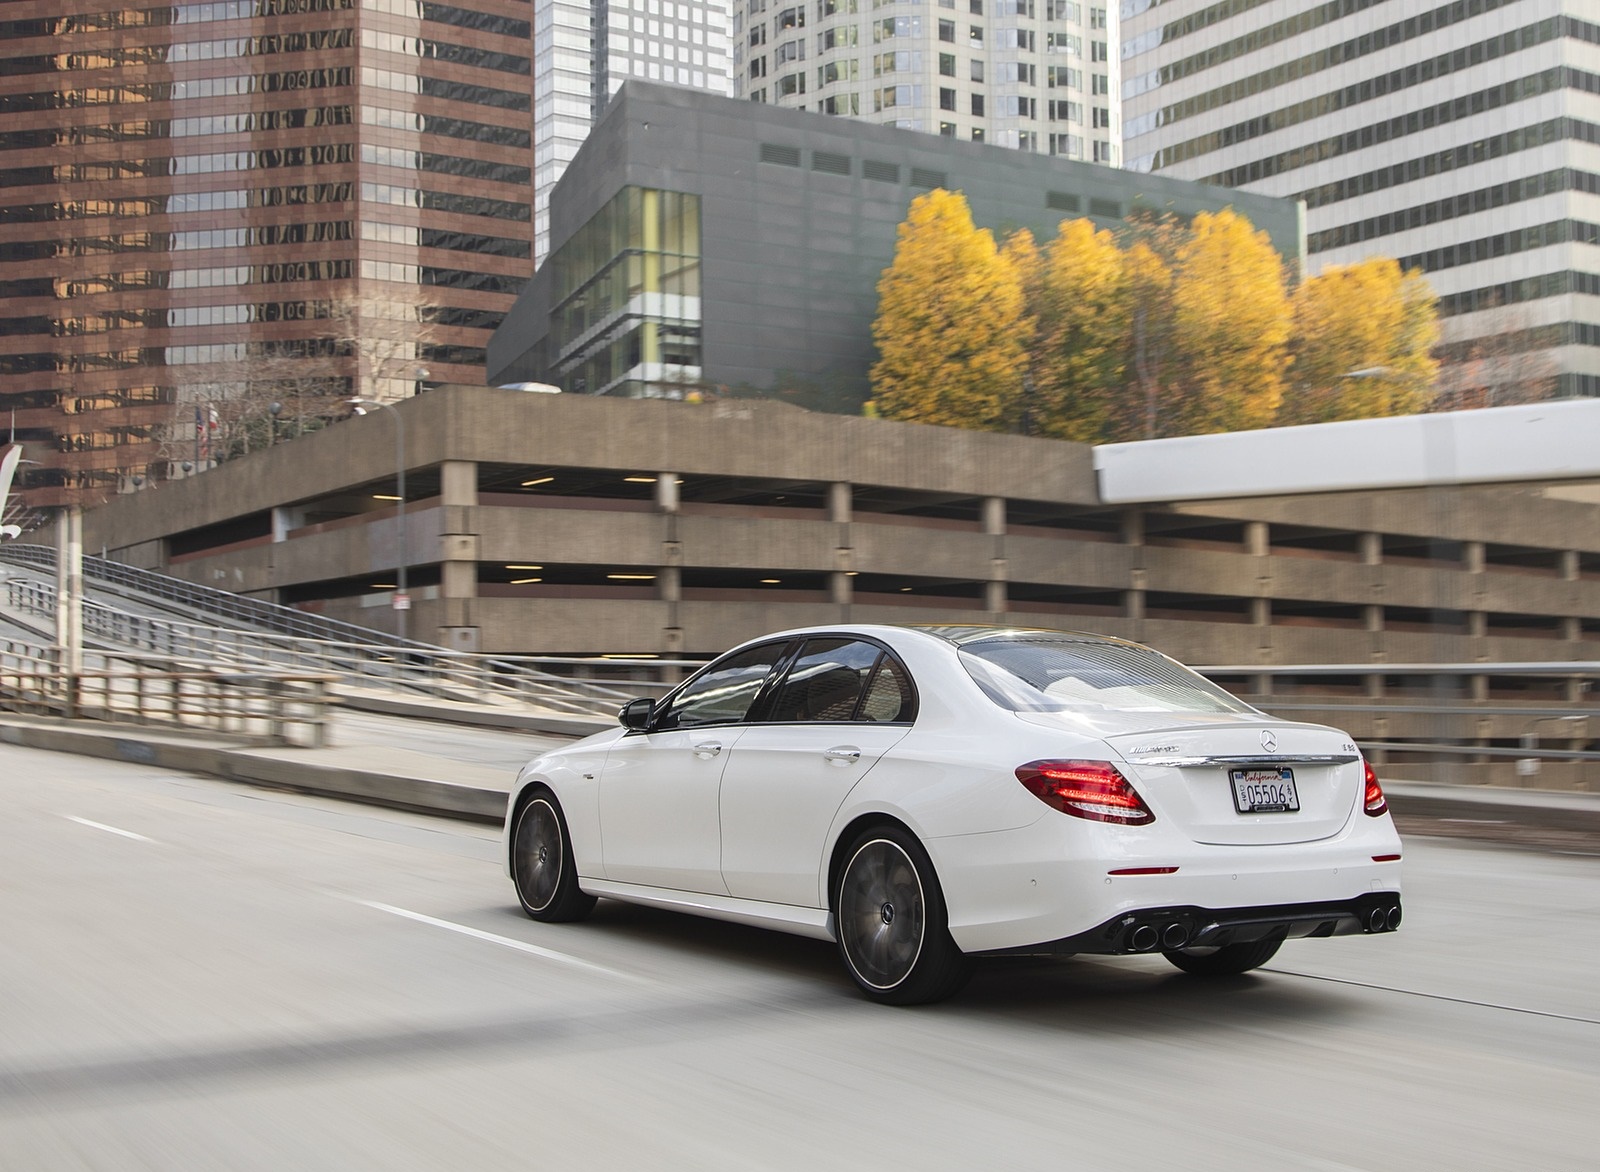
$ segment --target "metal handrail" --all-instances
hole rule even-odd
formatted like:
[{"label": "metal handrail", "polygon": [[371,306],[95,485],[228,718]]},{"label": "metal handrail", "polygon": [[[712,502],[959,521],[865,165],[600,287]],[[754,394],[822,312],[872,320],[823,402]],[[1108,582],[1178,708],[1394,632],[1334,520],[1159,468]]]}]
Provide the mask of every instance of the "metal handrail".
[{"label": "metal handrail", "polygon": [[83,670],[72,676],[61,671],[56,648],[21,640],[0,640],[0,709],[31,715],[55,715],[94,720],[206,730],[265,744],[319,747],[325,744],[331,676],[315,673],[258,670],[245,672],[204,668],[166,657],[99,652],[85,653]]}]

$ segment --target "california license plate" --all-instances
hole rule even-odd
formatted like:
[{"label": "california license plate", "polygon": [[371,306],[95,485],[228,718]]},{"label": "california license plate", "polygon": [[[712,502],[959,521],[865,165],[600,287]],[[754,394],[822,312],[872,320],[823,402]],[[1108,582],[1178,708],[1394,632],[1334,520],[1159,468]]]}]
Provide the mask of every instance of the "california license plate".
[{"label": "california license plate", "polygon": [[1236,769],[1229,771],[1235,807],[1240,814],[1259,814],[1299,812],[1300,805],[1292,769],[1285,767],[1255,769]]}]

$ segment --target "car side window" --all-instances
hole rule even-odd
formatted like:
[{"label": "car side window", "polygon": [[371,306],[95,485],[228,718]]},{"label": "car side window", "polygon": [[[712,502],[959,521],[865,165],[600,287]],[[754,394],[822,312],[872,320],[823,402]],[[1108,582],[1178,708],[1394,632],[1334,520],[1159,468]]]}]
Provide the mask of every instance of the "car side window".
[{"label": "car side window", "polygon": [[905,669],[892,655],[885,652],[869,684],[857,719],[875,722],[909,722],[914,719],[916,710],[915,694]]},{"label": "car side window", "polygon": [[671,702],[667,710],[653,727],[661,730],[712,724],[736,723],[744,720],[772,669],[788,645],[782,641],[755,647],[729,656],[715,664],[687,685]]},{"label": "car side window", "polygon": [[[776,693],[765,719],[782,723],[896,719],[902,706],[894,678],[904,679],[903,668],[891,673],[880,689],[876,682],[883,675],[882,664],[894,662],[879,646],[864,641],[842,637],[808,639],[791,666]],[[863,696],[870,698],[876,690],[878,698],[872,702],[870,713],[863,709]]]}]

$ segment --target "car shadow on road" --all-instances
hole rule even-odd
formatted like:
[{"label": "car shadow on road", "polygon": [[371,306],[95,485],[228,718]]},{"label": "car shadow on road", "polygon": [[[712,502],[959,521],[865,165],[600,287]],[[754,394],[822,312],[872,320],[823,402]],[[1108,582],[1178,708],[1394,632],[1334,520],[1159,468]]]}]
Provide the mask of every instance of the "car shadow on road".
[{"label": "car shadow on road", "polygon": [[[1197,1029],[1272,1028],[1274,1024],[1333,1023],[1357,1011],[1350,993],[1275,973],[1251,973],[1233,977],[1207,978],[1180,973],[1156,957],[980,958],[969,985],[948,1002],[914,1011],[998,1018],[1076,1033],[1165,1033],[1179,1025]],[[520,930],[516,935],[551,947],[582,949],[586,933],[640,947],[630,958],[651,975],[665,976],[656,963],[658,957],[679,973],[684,965],[714,966],[721,975],[749,974],[780,978],[836,992],[841,1002],[859,1004],[863,999],[843,970],[834,944],[764,929],[603,899],[589,920],[579,924],[532,926],[516,908],[502,909],[507,918],[538,929],[534,936]]]}]

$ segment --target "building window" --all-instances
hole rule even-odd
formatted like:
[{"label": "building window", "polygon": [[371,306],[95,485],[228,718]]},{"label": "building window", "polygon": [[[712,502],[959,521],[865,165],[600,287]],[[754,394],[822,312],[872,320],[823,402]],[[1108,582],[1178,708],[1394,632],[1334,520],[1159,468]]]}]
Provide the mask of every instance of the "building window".
[{"label": "building window", "polygon": [[1038,152],[1038,133],[1033,131],[1020,131],[1018,139],[1018,149],[1034,153]]},{"label": "building window", "polygon": [[1094,144],[1094,162],[1110,165],[1116,165],[1115,147],[1109,142],[1097,139]]},{"label": "building window", "polygon": [[955,43],[955,21],[940,19],[938,23],[938,39],[943,42]]},{"label": "building window", "polygon": [[789,29],[805,27],[805,8],[796,6],[780,12],[773,20],[773,32],[779,32]]},{"label": "building window", "polygon": [[1097,73],[1092,75],[1092,94],[1099,96],[1109,94],[1109,80],[1108,75]]},{"label": "building window", "polygon": [[939,122],[939,132],[940,136],[951,138],[956,137],[957,129],[956,124],[951,122]]},{"label": "building window", "polygon": [[971,115],[978,117],[982,117],[985,113],[984,95],[980,94],[973,94],[971,97]]},{"label": "building window", "polygon": [[1108,28],[1107,15],[1107,9],[1103,8],[1090,8],[1090,27],[1097,30],[1104,30]]},{"label": "building window", "polygon": [[983,128],[979,127],[974,127],[971,132],[971,141],[977,143],[981,143],[985,141],[985,132]]},{"label": "building window", "polygon": [[773,91],[775,97],[795,96],[806,92],[804,73],[794,73],[781,78],[774,84]]},{"label": "building window", "polygon": [[969,0],[970,4],[970,12],[974,15],[983,15],[984,8],[983,4],[983,0]]},{"label": "building window", "polygon": [[956,111],[956,92],[953,88],[939,88],[939,106],[941,110],[952,111]]},{"label": "building window", "polygon": [[969,26],[969,47],[982,48],[984,44],[984,30],[982,26],[974,25]]},{"label": "building window", "polygon": [[979,59],[974,59],[970,61],[971,68],[970,73],[972,82],[982,83],[984,80],[984,62]]},{"label": "building window", "polygon": [[956,73],[956,55],[942,53],[938,55],[939,67],[939,74],[943,76],[954,77]]},{"label": "building window", "polygon": [[1110,128],[1111,124],[1110,112],[1108,108],[1098,106],[1093,108],[1093,127],[1097,129],[1105,129]]},{"label": "building window", "polygon": [[1095,40],[1091,42],[1091,60],[1095,62],[1104,62],[1108,61],[1108,53],[1107,44],[1105,41]]}]

